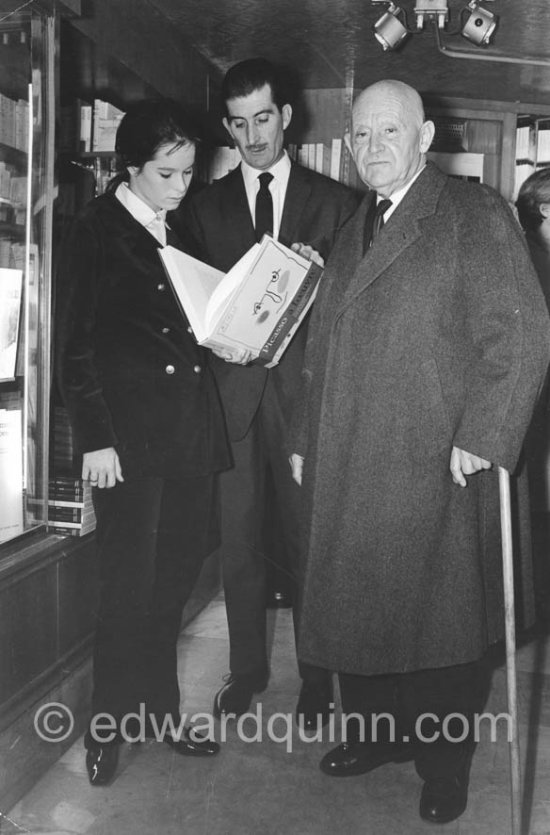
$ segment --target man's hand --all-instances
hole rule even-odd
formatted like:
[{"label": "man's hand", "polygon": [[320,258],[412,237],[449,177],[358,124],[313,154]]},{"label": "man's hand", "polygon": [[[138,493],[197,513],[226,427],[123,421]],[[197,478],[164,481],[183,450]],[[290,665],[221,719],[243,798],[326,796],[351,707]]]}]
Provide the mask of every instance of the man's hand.
[{"label": "man's hand", "polygon": [[463,487],[467,486],[465,475],[474,474],[482,470],[490,469],[493,465],[489,461],[456,447],[453,447],[450,462],[450,469],[454,483]]},{"label": "man's hand", "polygon": [[124,481],[122,474],[118,455],[113,447],[103,449],[85,453],[83,454],[82,480],[88,480],[92,486],[96,486],[100,488],[113,488],[118,480],[120,482]]},{"label": "man's hand", "polygon": [[324,267],[324,260],[320,253],[310,246],[299,242],[296,242],[291,245],[291,249],[303,257],[316,263],[321,267]]},{"label": "man's hand", "polygon": [[302,477],[304,458],[300,455],[295,453],[290,456],[289,460],[292,472],[292,478],[297,484],[301,486],[302,482]]},{"label": "man's hand", "polygon": [[246,365],[252,360],[252,352],[246,349],[232,348],[227,348],[212,348],[212,352],[221,359],[235,364]]}]

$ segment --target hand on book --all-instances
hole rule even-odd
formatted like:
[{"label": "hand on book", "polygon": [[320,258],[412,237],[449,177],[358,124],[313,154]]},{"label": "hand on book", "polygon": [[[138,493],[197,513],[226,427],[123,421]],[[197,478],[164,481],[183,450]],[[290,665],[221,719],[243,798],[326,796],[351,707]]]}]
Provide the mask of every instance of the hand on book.
[{"label": "hand on book", "polygon": [[301,486],[302,482],[302,475],[303,469],[304,457],[298,454],[294,453],[289,458],[289,460],[292,472],[292,478],[297,484]]},{"label": "hand on book", "polygon": [[83,454],[82,477],[83,480],[88,480],[92,486],[95,486],[101,489],[114,487],[117,481],[124,481],[122,474],[119,458],[114,448],[110,447],[85,453]]},{"label": "hand on book", "polygon": [[322,267],[324,267],[324,260],[320,253],[314,249],[309,245],[297,242],[296,242],[291,245],[292,250],[308,260],[312,261]]},{"label": "hand on book", "polygon": [[227,347],[225,348],[212,348],[213,353],[221,359],[235,364],[246,365],[253,359],[253,355],[251,351],[235,347],[231,348]]}]

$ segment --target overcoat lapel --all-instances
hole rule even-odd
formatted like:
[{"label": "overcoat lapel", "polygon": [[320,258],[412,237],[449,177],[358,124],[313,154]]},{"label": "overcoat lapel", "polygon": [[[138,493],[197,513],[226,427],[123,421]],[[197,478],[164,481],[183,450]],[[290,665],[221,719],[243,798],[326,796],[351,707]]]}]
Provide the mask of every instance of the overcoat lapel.
[{"label": "overcoat lapel", "polygon": [[363,291],[379,278],[404,251],[421,236],[421,221],[435,213],[439,195],[445,184],[445,177],[429,163],[403,199],[377,239],[376,244],[363,255],[358,243],[363,243],[362,231],[370,203],[368,196],[357,213],[355,220],[357,227],[349,230],[355,242],[353,254],[357,260],[357,265],[343,297],[336,315],[337,320]]}]

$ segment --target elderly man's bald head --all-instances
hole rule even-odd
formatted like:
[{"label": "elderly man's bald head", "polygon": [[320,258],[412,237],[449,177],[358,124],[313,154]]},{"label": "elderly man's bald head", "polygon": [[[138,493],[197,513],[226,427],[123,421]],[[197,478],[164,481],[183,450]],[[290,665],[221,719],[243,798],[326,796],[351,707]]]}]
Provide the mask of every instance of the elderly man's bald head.
[{"label": "elderly man's bald head", "polygon": [[361,177],[368,186],[377,190],[382,196],[387,197],[407,184],[425,164],[425,155],[434,136],[434,123],[425,121],[422,101],[418,92],[408,85],[398,80],[385,80],[376,83],[365,89],[354,102],[352,113],[352,132],[346,138]]},{"label": "elderly man's bald head", "polygon": [[399,101],[412,120],[413,120],[419,128],[425,120],[423,103],[419,93],[409,85],[398,80],[389,79],[377,82],[371,85],[360,93],[355,100],[353,107],[352,114],[357,111],[359,112],[364,108],[368,106],[373,97],[381,96],[388,101]]}]

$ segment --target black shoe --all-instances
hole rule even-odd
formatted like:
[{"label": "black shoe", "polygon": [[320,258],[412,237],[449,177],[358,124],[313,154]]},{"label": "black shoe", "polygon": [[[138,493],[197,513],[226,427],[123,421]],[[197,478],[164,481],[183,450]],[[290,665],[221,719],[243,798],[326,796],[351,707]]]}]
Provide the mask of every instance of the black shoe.
[{"label": "black shoe", "polygon": [[262,692],[266,689],[267,683],[267,677],[259,679],[249,676],[238,676],[230,675],[227,681],[224,685],[217,693],[214,700],[213,710],[213,714],[215,718],[219,719],[222,714],[233,714],[237,717],[247,712],[250,706],[254,693]]},{"label": "black shoe", "polygon": [[290,593],[285,591],[279,590],[281,591],[268,591],[266,595],[266,608],[270,609],[283,608],[291,608],[293,604]]},{"label": "black shoe", "polygon": [[118,764],[120,744],[116,743],[101,745],[95,744],[88,747],[86,755],[86,766],[88,773],[90,784],[94,786],[106,786],[110,784],[114,778]]},{"label": "black shoe", "polygon": [[468,778],[463,774],[452,778],[429,781],[424,784],[421,795],[419,810],[421,818],[426,821],[439,824],[445,824],[458,818],[466,809],[468,797]]},{"label": "black shoe", "polygon": [[186,756],[211,756],[219,753],[220,747],[218,743],[209,739],[203,735],[198,733],[191,727],[185,727],[179,738],[176,739],[170,736],[165,736],[163,741],[171,747],[178,754]]},{"label": "black shoe", "polygon": [[370,772],[380,766],[392,762],[403,762],[412,757],[412,753],[408,751],[406,746],[398,743],[342,743],[323,757],[320,763],[320,769],[327,775],[338,777],[354,776]]},{"label": "black shoe", "polygon": [[334,708],[331,680],[321,683],[316,683],[304,681],[301,688],[295,715],[297,726],[308,731],[314,731],[328,723],[331,713]]}]

